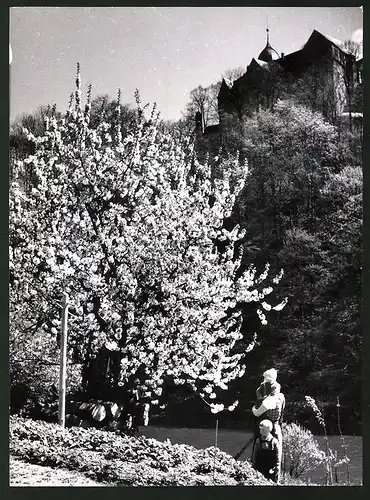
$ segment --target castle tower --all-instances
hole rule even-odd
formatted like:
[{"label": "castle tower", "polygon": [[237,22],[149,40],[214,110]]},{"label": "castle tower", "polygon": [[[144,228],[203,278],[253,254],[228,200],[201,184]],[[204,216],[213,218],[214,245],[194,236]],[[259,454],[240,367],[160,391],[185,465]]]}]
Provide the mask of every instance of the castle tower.
[{"label": "castle tower", "polygon": [[268,62],[274,61],[280,58],[280,57],[277,51],[271,47],[269,40],[269,30],[267,27],[266,31],[267,35],[267,42],[265,47],[258,57],[259,60],[269,63]]}]

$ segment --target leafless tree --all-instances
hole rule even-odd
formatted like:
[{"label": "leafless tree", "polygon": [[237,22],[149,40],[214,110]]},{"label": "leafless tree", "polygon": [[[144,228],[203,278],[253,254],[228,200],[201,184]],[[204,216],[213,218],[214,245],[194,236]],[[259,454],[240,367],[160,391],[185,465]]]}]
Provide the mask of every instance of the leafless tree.
[{"label": "leafless tree", "polygon": [[246,68],[242,67],[243,66],[239,66],[235,68],[230,68],[224,71],[222,75],[222,79],[223,77],[227,82],[230,85],[236,80],[242,76],[246,71]]},{"label": "leafless tree", "polygon": [[[200,112],[202,116],[202,124],[204,129],[207,126],[216,124],[219,122],[218,109],[218,101],[217,99],[221,84],[222,78],[216,82],[206,87],[200,85],[190,92],[190,100],[186,106],[185,112],[183,114],[184,118],[189,118],[194,119],[196,112]],[[245,73],[245,69],[241,66],[233,69],[228,69],[220,76],[226,79],[230,86],[234,81]]]}]

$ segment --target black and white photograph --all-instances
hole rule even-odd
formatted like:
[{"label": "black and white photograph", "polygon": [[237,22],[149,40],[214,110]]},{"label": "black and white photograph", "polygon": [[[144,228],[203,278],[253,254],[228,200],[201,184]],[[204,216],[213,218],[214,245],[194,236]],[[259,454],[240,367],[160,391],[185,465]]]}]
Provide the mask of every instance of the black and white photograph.
[{"label": "black and white photograph", "polygon": [[362,368],[363,151],[363,7],[349,7],[153,7],[10,7],[9,18],[9,487],[24,487],[323,486],[363,486]]}]

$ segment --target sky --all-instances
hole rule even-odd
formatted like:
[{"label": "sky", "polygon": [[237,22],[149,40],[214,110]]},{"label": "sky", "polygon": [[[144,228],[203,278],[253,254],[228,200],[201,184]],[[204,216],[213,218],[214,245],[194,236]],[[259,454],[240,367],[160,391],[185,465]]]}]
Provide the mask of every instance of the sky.
[{"label": "sky", "polygon": [[125,7],[11,7],[10,12],[10,41],[12,56],[10,71],[10,119],[35,110],[40,105],[55,104],[61,112],[67,109],[70,95],[73,91],[77,61],[81,67],[82,88],[85,93],[89,82],[93,87],[92,95],[108,94],[113,100],[121,88],[122,102],[133,104],[135,88],[139,89],[142,102],[156,103],[163,119],[179,119],[189,99],[189,92],[199,85],[207,86],[218,81],[225,70],[249,64],[253,57],[257,58],[266,44],[266,26],[270,31],[270,43],[275,50],[288,54],[302,47],[314,29],[343,41],[353,38],[359,40],[362,36],[363,16],[361,8],[325,7]]}]

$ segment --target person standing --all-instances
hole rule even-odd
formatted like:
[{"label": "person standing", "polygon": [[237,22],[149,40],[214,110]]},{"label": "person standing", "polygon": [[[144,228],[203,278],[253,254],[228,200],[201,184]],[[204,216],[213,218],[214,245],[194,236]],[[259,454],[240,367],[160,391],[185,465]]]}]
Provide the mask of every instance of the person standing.
[{"label": "person standing", "polygon": [[[278,384],[274,381],[265,381],[262,385],[262,392],[267,395],[263,397],[259,406],[253,406],[252,411],[256,419],[256,425],[260,423],[262,420],[267,419],[272,422],[272,435],[276,438],[278,443],[279,462],[281,465],[282,457],[282,431],[281,429],[284,409],[285,407],[285,397],[280,391],[280,384]],[[252,452],[252,457],[253,455],[257,438],[255,436]]]},{"label": "person standing", "polygon": [[278,439],[281,449],[282,447],[282,435],[281,428],[285,406],[285,396],[280,391],[280,384],[276,383],[276,379],[271,381],[264,381],[257,390],[257,392],[260,396],[259,402],[253,406],[252,411],[257,420],[257,424],[264,419],[269,419],[273,424],[272,434]]},{"label": "person standing", "polygon": [[256,394],[257,401],[252,410],[255,417],[255,426],[253,435],[248,441],[234,457],[235,459],[239,459],[248,446],[253,443],[252,448],[252,457],[256,441],[260,433],[259,428],[259,423],[264,419],[269,419],[273,424],[272,434],[277,438],[280,446],[280,453],[282,457],[282,438],[281,427],[285,405],[285,397],[280,391],[281,386],[277,381],[277,370],[273,368],[263,373],[263,381],[257,389]]},{"label": "person standing", "polygon": [[271,433],[273,426],[272,421],[265,419],[260,422],[259,426],[260,436],[257,437],[253,451],[252,460],[252,465],[254,469],[262,473],[266,478],[278,483],[280,478],[280,470],[281,464],[279,446],[278,440]]}]

